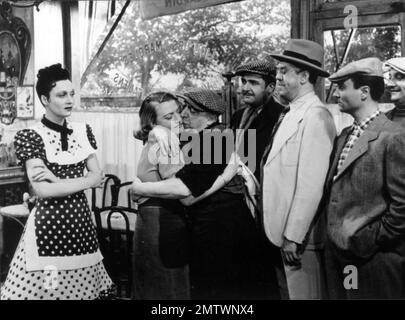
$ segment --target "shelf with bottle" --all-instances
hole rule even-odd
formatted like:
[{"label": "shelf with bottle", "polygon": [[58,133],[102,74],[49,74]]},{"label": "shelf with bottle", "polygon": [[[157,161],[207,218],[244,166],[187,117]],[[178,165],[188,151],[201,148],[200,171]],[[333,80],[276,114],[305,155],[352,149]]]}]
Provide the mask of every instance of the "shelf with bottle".
[{"label": "shelf with bottle", "polygon": [[9,51],[7,60],[5,58],[3,53],[3,49],[0,48],[0,88],[16,87],[18,84],[18,72],[16,66],[16,62],[11,53],[11,51]]}]

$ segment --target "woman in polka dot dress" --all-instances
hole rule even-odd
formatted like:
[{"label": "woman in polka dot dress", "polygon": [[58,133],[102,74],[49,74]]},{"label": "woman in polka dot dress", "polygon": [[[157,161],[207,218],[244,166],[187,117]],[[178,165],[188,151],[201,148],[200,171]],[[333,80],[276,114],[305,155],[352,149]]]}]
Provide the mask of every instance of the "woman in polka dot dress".
[{"label": "woman in polka dot dress", "polygon": [[[113,285],[103,265],[95,230],[85,195],[83,191],[88,188],[97,187],[103,182],[103,174],[100,169],[95,154],[97,146],[90,127],[85,124],[67,122],[66,119],[71,113],[74,101],[74,90],[67,70],[56,64],[39,71],[36,89],[39,97],[46,110],[43,120],[31,128],[19,131],[15,138],[16,155],[21,163],[25,165],[27,175],[38,198],[37,204],[31,213],[13,259],[5,282],[1,290],[1,299],[99,299],[111,296]],[[87,174],[83,175],[86,168]]]}]

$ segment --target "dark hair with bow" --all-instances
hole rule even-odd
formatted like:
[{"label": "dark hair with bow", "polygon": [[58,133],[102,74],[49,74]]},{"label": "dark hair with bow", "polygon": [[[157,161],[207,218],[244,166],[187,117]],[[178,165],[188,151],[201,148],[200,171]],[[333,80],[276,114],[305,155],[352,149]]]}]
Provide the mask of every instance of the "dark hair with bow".
[{"label": "dark hair with bow", "polygon": [[71,80],[69,70],[62,68],[60,63],[43,68],[39,70],[37,76],[36,90],[39,98],[41,101],[41,96],[43,95],[49,99],[49,94],[53,87],[55,87],[57,81],[66,80]]}]

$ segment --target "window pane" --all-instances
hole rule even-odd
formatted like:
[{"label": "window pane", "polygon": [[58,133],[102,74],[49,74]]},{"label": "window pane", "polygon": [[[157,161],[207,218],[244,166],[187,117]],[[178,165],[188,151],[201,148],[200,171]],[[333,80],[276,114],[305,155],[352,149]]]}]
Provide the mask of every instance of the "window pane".
[{"label": "window pane", "polygon": [[125,14],[99,56],[86,75],[86,79],[82,87],[82,96],[117,97],[116,101],[131,96],[132,105],[139,105],[140,98],[151,91],[162,90],[180,91],[192,87],[200,87],[212,89],[221,89],[224,80],[221,74],[225,71],[232,70],[239,64],[247,59],[266,57],[268,52],[280,51],[290,35],[290,0],[251,0],[232,3],[196,10],[188,11],[180,14],[141,21],[138,1],[132,1]]},{"label": "window pane", "polygon": [[[328,72],[332,74],[337,71],[337,65],[344,65],[353,61],[368,57],[377,57],[384,61],[394,57],[401,56],[401,26],[388,26],[384,27],[373,27],[354,29],[352,37],[350,38],[351,29],[347,30],[324,31],[325,67]],[[325,97],[327,97],[330,90],[330,83],[327,79],[325,85],[326,93]],[[330,92],[328,102],[335,103]],[[384,95],[383,101],[388,102],[387,96]]]}]

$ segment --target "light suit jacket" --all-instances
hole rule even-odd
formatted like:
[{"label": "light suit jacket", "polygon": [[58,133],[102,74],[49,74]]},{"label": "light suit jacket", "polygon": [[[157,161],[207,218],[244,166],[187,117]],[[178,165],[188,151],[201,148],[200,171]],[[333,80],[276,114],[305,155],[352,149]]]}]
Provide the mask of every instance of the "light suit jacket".
[{"label": "light suit jacket", "polygon": [[292,102],[290,113],[286,115],[276,134],[268,157],[263,166],[262,190],[263,212],[263,221],[266,234],[270,241],[277,246],[282,246],[284,237],[297,243],[305,243],[308,249],[321,243],[323,239],[317,239],[315,234],[308,231],[316,229],[313,222],[322,196],[325,181],[328,170],[330,156],[336,134],[336,130],[332,115],[326,108],[313,91]]},{"label": "light suit jacket", "polygon": [[[336,143],[333,162],[329,172],[326,187],[326,205],[328,238],[338,249],[349,257],[360,259],[368,259],[378,251],[405,252],[405,130],[399,125],[388,120],[386,115],[382,114],[374,119],[355,143],[338,174],[334,179],[339,156],[344,146],[346,138],[350,131],[350,127],[343,130]],[[387,261],[387,265],[392,262]]]}]

